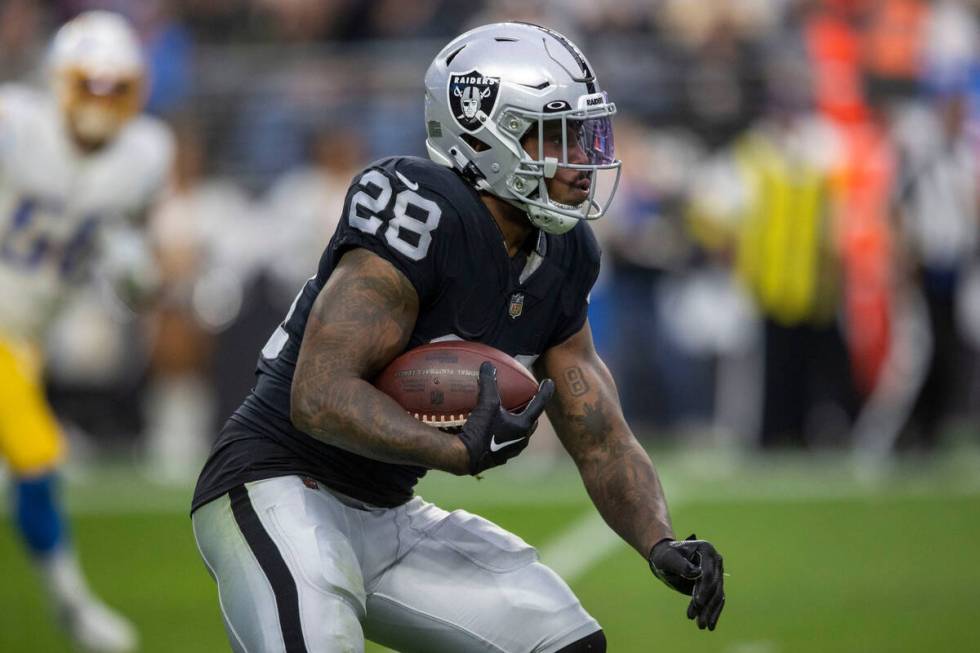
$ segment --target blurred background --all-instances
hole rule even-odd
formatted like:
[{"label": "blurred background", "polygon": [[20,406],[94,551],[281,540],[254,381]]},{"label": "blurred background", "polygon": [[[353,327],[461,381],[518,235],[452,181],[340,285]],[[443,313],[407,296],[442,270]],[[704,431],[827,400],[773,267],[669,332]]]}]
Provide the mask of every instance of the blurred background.
[{"label": "blurred background", "polygon": [[[72,444],[72,493],[84,562],[107,595],[135,607],[148,650],[224,650],[211,583],[196,557],[186,515],[190,489],[218,427],[249,390],[257,353],[311,273],[340,216],[347,184],[364,165],[385,155],[425,155],[421,80],[433,55],[454,36],[472,26],[507,19],[530,20],[562,31],[583,49],[619,110],[614,126],[624,177],[612,210],[594,226],[603,247],[603,272],[592,296],[590,318],[600,352],[613,371],[628,419],[661,468],[679,527],[716,540],[733,572],[730,606],[717,634],[706,637],[682,620],[682,606],[647,577],[642,561],[602,533],[554,438],[536,437],[536,453],[477,488],[461,479],[430,479],[427,498],[480,511],[540,546],[547,560],[560,560],[562,536],[570,531],[598,552],[572,584],[605,625],[614,651],[713,650],[740,653],[815,651],[925,651],[941,645],[970,649],[964,616],[980,597],[980,278],[980,2],[965,0],[414,0],[63,0],[7,0],[0,4],[0,81],[43,81],[44,48],[57,26],[84,9],[107,8],[126,14],[141,34],[151,69],[147,110],[174,128],[179,148],[171,184],[148,223],[166,287],[163,302],[137,317],[82,292],[49,337],[49,394]],[[164,563],[109,553],[159,546],[173,536],[174,574],[156,578],[173,600],[163,609],[139,575]],[[973,562],[937,576],[916,548],[945,533]],[[0,590],[0,624],[32,623],[31,602]],[[29,646],[0,626],[0,650],[62,650],[60,640]],[[2,565],[23,555],[1,531]],[[636,620],[613,607],[635,597]],[[925,628],[908,619],[926,609]],[[186,630],[192,606],[200,628]]]}]

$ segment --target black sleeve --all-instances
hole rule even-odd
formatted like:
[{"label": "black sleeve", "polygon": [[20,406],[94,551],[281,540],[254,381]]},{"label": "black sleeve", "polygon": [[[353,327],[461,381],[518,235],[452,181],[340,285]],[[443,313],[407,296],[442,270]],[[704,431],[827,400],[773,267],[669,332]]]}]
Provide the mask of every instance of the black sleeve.
[{"label": "black sleeve", "polygon": [[[365,248],[393,264],[410,282],[416,290],[421,306],[439,294],[449,259],[456,220],[455,210],[442,196],[396,172],[395,166],[382,163],[371,166],[354,179],[348,192],[339,226],[328,248],[328,254],[321,262],[321,273],[326,277],[344,252],[353,248]],[[325,264],[331,269],[323,270]]]},{"label": "black sleeve", "polygon": [[598,276],[600,268],[601,250],[591,228],[587,223],[581,222],[574,230],[564,236],[574,238],[566,262],[569,282],[562,288],[561,316],[557,326],[547,346],[551,347],[560,344],[582,329],[588,317],[589,297],[592,288]]}]

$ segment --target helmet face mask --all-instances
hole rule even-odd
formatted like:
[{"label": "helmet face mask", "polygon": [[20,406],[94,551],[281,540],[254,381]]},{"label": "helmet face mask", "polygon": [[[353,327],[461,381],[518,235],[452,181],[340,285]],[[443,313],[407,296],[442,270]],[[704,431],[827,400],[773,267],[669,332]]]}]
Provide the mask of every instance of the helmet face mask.
[{"label": "helmet face mask", "polygon": [[426,75],[426,98],[427,148],[433,161],[458,169],[477,189],[494,195],[524,210],[533,224],[552,233],[565,233],[581,219],[597,219],[605,213],[618,185],[621,162],[615,159],[610,118],[617,110],[595,83],[590,66],[576,47],[555,31],[525,23],[502,23],[478,28],[455,39],[435,58]]},{"label": "helmet face mask", "polygon": [[139,112],[143,96],[142,79],[134,76],[95,77],[78,68],[68,68],[59,72],[56,85],[60,106],[73,132],[86,143],[103,143],[112,139],[123,125]]},{"label": "helmet face mask", "polygon": [[580,219],[593,220],[603,216],[618,186],[620,163],[615,157],[611,120],[616,108],[607,102],[603,94],[600,110],[592,111],[572,109],[549,113],[511,109],[513,113],[521,115],[531,124],[521,141],[527,156],[520,161],[510,186],[512,191],[520,197],[534,223],[548,231],[559,233],[571,228]]},{"label": "helmet face mask", "polygon": [[81,14],[61,27],[53,39],[48,57],[52,87],[71,133],[86,148],[97,148],[112,140],[121,128],[141,110],[145,92],[145,68],[139,43],[134,32],[122,16],[107,11],[90,11]]}]

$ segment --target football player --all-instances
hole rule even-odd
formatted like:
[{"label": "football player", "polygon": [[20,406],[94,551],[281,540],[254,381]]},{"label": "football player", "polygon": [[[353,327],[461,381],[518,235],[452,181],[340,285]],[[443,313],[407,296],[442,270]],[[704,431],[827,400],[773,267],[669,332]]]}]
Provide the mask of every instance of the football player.
[{"label": "football player", "polygon": [[[226,424],[199,479],[192,508],[194,531],[203,559],[216,581],[227,634],[235,651],[362,651],[366,638],[403,652],[605,651],[604,633],[560,577],[537,561],[534,548],[497,526],[465,511],[446,512],[412,494],[416,480],[430,469],[474,476],[520,453],[545,407],[602,517],[646,559],[657,577],[689,597],[687,613],[702,628],[714,629],[724,603],[722,559],[706,540],[675,540],[658,475],[621,414],[613,380],[594,350],[587,318],[588,294],[599,270],[599,248],[586,221],[604,215],[618,179],[610,119],[614,111],[583,54],[561,34],[524,22],[480,26],[452,41],[433,61],[425,77],[428,160],[400,156],[376,162],[355,178],[346,198],[343,218],[313,275],[259,355],[256,387]],[[491,363],[481,366],[479,403],[457,435],[423,425],[370,384],[370,379],[407,348],[452,338],[489,344],[533,366],[542,381],[535,397],[521,414],[502,410]]]},{"label": "football player", "polygon": [[127,651],[136,648],[136,632],[127,621],[103,604],[88,588],[71,545],[57,491],[57,470],[65,455],[65,443],[42,391],[40,350],[45,331],[66,295],[80,282],[96,277],[129,294],[152,285],[153,270],[136,223],[167,179],[172,157],[171,134],[162,123],[139,114],[144,94],[144,65],[137,37],[123,18],[108,12],[88,12],[66,23],[55,35],[48,53],[49,93],[15,84],[0,86],[0,368],[0,457],[10,468],[14,483],[14,519],[64,627],[81,648],[97,651]]}]

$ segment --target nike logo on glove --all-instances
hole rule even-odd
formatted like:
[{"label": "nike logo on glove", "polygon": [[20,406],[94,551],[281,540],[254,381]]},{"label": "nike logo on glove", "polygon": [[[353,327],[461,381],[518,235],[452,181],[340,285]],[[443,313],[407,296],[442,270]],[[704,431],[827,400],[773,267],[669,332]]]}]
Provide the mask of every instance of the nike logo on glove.
[{"label": "nike logo on glove", "polygon": [[496,452],[508,446],[524,440],[526,436],[512,440],[500,443],[496,442],[494,435],[490,442],[490,452]]}]

